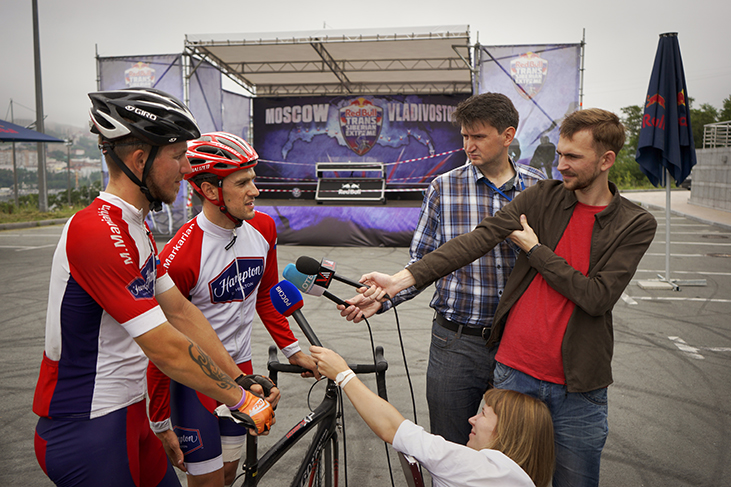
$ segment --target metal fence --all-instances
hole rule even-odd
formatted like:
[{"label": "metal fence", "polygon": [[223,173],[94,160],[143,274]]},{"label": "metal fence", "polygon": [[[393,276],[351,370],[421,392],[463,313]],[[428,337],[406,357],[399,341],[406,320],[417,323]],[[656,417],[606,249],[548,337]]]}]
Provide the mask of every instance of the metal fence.
[{"label": "metal fence", "polygon": [[731,121],[726,121],[704,125],[703,148],[708,148],[727,147],[731,146]]}]

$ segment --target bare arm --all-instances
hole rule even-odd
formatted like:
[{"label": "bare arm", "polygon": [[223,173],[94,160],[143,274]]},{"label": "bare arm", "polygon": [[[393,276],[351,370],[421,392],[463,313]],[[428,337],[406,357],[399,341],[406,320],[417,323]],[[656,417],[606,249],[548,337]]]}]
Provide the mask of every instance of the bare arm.
[{"label": "bare arm", "polygon": [[[377,436],[392,445],[396,432],[401,424],[405,419],[391,404],[381,398],[355,377],[347,383],[343,389],[361,417]],[[320,373],[334,380],[339,373],[349,369],[345,360],[332,350],[320,347],[312,346],[310,350],[312,356],[317,362]]]},{"label": "bare arm", "polygon": [[155,296],[171,325],[201,347],[226,374],[233,378],[237,377],[242,373],[223,345],[213,329],[200,310],[181,294],[176,286],[167,291]]},{"label": "bare arm", "polygon": [[195,343],[173,327],[167,322],[135,338],[136,341],[150,360],[164,373],[171,378],[230,406],[236,405],[241,398],[241,390],[232,378],[220,369],[212,359]]}]

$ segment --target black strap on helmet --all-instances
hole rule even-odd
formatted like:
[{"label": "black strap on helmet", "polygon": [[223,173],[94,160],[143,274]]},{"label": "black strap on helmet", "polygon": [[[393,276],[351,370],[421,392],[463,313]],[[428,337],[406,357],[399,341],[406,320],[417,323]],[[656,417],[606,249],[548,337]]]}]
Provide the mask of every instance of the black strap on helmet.
[{"label": "black strap on helmet", "polygon": [[139,186],[141,191],[146,197],[150,203],[149,210],[157,212],[162,210],[162,202],[153,196],[146,184],[146,180],[152,167],[152,164],[159,150],[159,146],[152,146],[143,170],[142,181],[134,174],[114,151],[115,143],[106,141],[99,145],[99,147],[103,154],[110,156],[114,162],[132,182]]}]

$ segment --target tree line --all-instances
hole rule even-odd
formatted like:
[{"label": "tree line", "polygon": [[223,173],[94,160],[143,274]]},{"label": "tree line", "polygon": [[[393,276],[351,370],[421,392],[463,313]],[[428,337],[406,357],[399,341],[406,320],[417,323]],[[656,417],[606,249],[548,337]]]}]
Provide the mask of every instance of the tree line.
[{"label": "tree line", "polygon": [[[644,110],[644,106],[632,105],[620,109],[622,113],[620,117],[627,131],[627,139],[624,147],[620,152],[614,165],[610,170],[609,177],[620,189],[634,189],[651,188],[652,186],[647,178],[641,170],[635,159]],[[688,101],[690,112],[691,126],[696,149],[703,149],[703,133],[705,125],[718,122],[731,121],[731,95],[722,102],[722,107],[719,109],[707,103],[700,104],[698,108],[694,108],[694,99],[689,96]]]}]

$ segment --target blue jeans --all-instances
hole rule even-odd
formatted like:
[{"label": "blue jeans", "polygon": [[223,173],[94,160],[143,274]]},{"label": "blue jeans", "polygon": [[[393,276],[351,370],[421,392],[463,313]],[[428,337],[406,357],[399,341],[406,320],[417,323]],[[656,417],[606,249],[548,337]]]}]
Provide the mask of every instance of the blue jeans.
[{"label": "blue jeans", "polygon": [[431,433],[442,436],[447,440],[463,445],[467,443],[471,429],[468,419],[477,413],[484,394],[491,384],[496,348],[486,348],[486,340],[480,337],[461,334],[445,329],[434,321],[432,331],[432,337],[428,367],[426,395],[429,408]]},{"label": "blue jeans", "polygon": [[607,411],[607,389],[603,388],[584,393],[568,393],[566,386],[538,380],[531,376],[497,362],[494,374],[494,384],[496,388],[515,390],[539,399],[548,405],[554,426],[556,457],[556,467],[553,479],[553,487],[597,486],[599,482],[601,452],[604,446],[608,432]]}]

